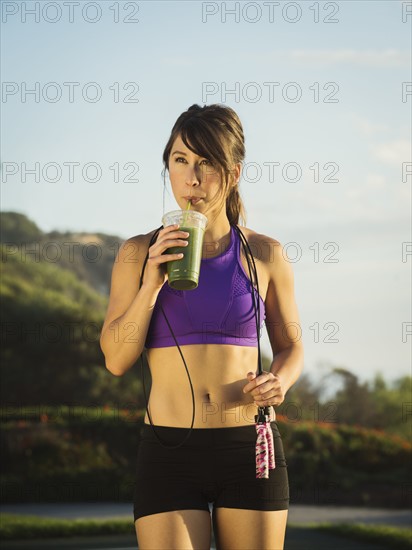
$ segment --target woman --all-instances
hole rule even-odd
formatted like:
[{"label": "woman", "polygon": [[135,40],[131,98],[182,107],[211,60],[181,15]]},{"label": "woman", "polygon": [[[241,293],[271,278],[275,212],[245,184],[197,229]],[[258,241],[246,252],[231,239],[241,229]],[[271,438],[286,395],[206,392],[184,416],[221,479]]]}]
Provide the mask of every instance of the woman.
[{"label": "woman", "polygon": [[[167,283],[166,263],[182,256],[164,253],[172,246],[187,246],[188,235],[174,226],[163,227],[150,245],[156,231],[128,239],[120,249],[113,270],[109,305],[101,337],[101,345],[109,372],[120,377],[133,366],[145,349],[152,377],[149,405],[142,428],[138,456],[134,512],[137,538],[140,550],[210,549],[211,536],[209,503],[213,502],[212,520],[217,549],[283,549],[289,502],[287,466],[273,408],[270,418],[274,439],[276,468],[270,470],[269,479],[256,479],[255,456],[257,407],[281,405],[289,389],[299,377],[303,367],[303,347],[296,329],[300,324],[294,297],[293,274],[278,241],[237,224],[245,215],[238,188],[245,153],[243,129],[237,113],[224,105],[192,106],[177,119],[163,154],[164,167],[168,170],[172,189],[179,208],[185,209],[190,199],[192,209],[207,215],[199,283],[195,290],[173,291]],[[260,318],[265,320],[274,357],[269,371],[257,376],[258,341],[247,262],[235,226],[240,228],[247,240],[254,258],[258,275]],[[181,356],[160,309],[160,303],[174,321],[172,329],[184,355],[192,385],[192,394]],[[196,410],[192,432],[180,447],[167,448],[163,445],[176,446],[186,438],[191,421],[193,396]],[[139,282],[147,252],[142,287]]]}]

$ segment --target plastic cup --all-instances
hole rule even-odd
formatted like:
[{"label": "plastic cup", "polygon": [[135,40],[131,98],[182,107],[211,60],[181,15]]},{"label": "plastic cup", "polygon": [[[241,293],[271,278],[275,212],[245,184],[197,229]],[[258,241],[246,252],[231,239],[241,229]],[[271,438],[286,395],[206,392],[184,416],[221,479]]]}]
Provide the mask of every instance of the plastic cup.
[{"label": "plastic cup", "polygon": [[164,227],[178,223],[180,226],[178,230],[189,232],[188,245],[171,247],[164,252],[170,254],[182,253],[185,255],[181,259],[173,260],[167,262],[168,283],[171,288],[178,290],[191,290],[197,288],[199,279],[204,234],[207,221],[207,217],[199,212],[192,210],[176,210],[165,214],[162,218],[162,223]]}]

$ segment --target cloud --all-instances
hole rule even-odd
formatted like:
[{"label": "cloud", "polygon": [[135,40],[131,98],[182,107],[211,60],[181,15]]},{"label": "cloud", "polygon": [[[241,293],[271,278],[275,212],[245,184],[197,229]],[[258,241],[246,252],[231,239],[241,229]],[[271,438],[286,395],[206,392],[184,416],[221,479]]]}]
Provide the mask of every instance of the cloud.
[{"label": "cloud", "polygon": [[405,139],[399,139],[393,141],[370,146],[371,153],[374,157],[387,164],[395,165],[399,168],[403,162],[409,162],[411,158],[411,142]]},{"label": "cloud", "polygon": [[[331,65],[346,64],[350,66],[387,68],[402,67],[410,68],[412,60],[411,54],[409,50],[402,50],[393,48],[383,49],[369,49],[365,50],[349,48],[333,49],[305,49],[283,50],[273,50],[266,53],[260,52],[257,60],[255,52],[243,53],[241,58],[265,64],[272,62],[280,63],[285,62],[288,64],[293,62],[307,66],[312,65]],[[169,66],[183,67],[191,67],[196,65],[196,59],[190,54],[188,55],[168,55],[162,57],[161,62]],[[223,62],[233,62],[232,56],[223,54],[220,57]]]},{"label": "cloud", "polygon": [[287,52],[288,57],[292,60],[300,61],[306,63],[334,64],[347,63],[361,66],[378,67],[409,67],[411,62],[411,53],[407,50],[400,50],[392,48],[384,50],[375,50],[339,49],[333,50],[329,49],[307,50],[294,50]]},{"label": "cloud", "polygon": [[387,183],[385,176],[384,176],[380,174],[368,173],[370,174],[367,174],[366,182],[366,186],[369,188],[378,189],[383,189]]},{"label": "cloud", "polygon": [[364,117],[354,113],[351,114],[353,121],[353,123],[356,129],[360,131],[361,134],[368,136],[374,136],[379,132],[383,132],[389,130],[387,126],[382,124],[373,122]]}]

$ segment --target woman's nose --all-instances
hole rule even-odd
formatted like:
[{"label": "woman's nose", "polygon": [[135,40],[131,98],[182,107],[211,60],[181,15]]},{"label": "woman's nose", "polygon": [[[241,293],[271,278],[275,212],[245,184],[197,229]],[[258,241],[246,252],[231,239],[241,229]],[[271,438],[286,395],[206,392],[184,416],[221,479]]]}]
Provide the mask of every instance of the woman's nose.
[{"label": "woman's nose", "polygon": [[200,171],[198,168],[189,166],[187,169],[186,174],[186,183],[189,185],[199,184],[200,182]]}]

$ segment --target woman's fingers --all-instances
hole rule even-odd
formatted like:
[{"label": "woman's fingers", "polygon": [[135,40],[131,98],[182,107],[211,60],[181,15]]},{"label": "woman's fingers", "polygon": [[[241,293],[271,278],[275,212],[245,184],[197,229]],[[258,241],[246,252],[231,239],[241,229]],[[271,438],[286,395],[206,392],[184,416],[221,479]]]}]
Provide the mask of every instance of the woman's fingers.
[{"label": "woman's fingers", "polygon": [[154,256],[148,259],[148,262],[151,262],[157,264],[157,265],[165,263],[169,261],[183,258],[184,254],[182,253],[178,253],[174,254],[168,254],[166,255],[162,254],[158,256]]},{"label": "woman's fingers", "polygon": [[159,239],[152,245],[149,256],[152,257],[160,257],[161,259],[158,263],[163,263],[166,261],[180,257],[179,254],[169,254],[164,258],[164,252],[171,247],[185,247],[189,245],[187,239],[190,233],[180,230],[176,230],[176,226],[168,226],[159,232]]}]

